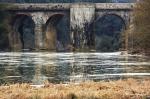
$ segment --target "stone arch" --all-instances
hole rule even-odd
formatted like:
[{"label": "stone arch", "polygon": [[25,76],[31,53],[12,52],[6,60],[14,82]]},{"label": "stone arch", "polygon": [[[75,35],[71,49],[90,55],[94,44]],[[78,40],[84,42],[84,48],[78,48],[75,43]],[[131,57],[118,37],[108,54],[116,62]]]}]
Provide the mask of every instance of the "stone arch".
[{"label": "stone arch", "polygon": [[132,12],[127,10],[128,11],[124,10],[105,10],[107,11],[103,10],[105,11],[98,11],[96,14],[96,20],[97,20],[104,16],[109,15],[114,15],[120,18],[124,21],[125,27],[126,25],[125,29],[127,29],[127,27],[131,22],[132,20],[131,15],[132,17]]},{"label": "stone arch", "polygon": [[13,46],[15,50],[21,49],[20,50],[24,49],[29,50],[33,50],[35,47],[35,39],[34,35],[35,35],[34,31],[35,25],[34,20],[33,22],[32,17],[26,14],[19,14],[15,15],[13,19],[15,20],[12,22],[13,26],[13,31],[12,35],[14,36],[12,36],[13,42]]},{"label": "stone arch", "polygon": [[121,47],[122,39],[121,41],[122,36],[121,32],[126,29],[126,21],[120,16],[116,14],[110,13],[106,14],[105,14],[100,17],[97,18],[95,22],[95,34],[96,50],[99,51],[119,51],[119,50]]},{"label": "stone arch", "polygon": [[[45,38],[44,42],[45,46],[46,49],[51,50],[64,51],[68,49],[66,48],[69,43],[68,44],[69,38],[69,29],[68,31],[69,27],[69,23],[68,21],[69,17],[66,15],[61,13],[57,13],[52,15],[51,15],[45,24],[45,35],[44,39]],[[66,29],[68,30],[65,30]]]},{"label": "stone arch", "polygon": [[123,28],[126,29],[127,27],[127,22],[128,24],[127,20],[128,21],[125,17],[124,15],[117,13],[112,13],[114,12],[110,13],[104,13],[96,18],[95,22],[106,16],[110,16],[108,15],[112,16],[110,15],[115,16],[121,19],[125,27]]}]

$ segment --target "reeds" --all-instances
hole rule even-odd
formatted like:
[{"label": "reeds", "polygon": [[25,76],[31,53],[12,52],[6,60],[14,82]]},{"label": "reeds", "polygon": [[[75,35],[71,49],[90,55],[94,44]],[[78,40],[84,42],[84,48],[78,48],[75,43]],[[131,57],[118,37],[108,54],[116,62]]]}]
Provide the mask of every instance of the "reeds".
[{"label": "reeds", "polygon": [[87,82],[76,84],[77,83],[61,84],[55,84],[45,83],[45,85],[44,86],[39,88],[31,86],[28,84],[17,84],[6,86],[0,86],[0,99],[149,99],[150,93],[150,79],[142,80],[129,79],[127,80],[123,80],[104,82],[106,81],[96,82]]}]

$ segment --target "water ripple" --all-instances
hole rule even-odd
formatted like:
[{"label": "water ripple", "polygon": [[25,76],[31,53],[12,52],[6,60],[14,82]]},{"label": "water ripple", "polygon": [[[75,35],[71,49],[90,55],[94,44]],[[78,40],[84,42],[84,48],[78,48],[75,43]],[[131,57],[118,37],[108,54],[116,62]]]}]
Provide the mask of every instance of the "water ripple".
[{"label": "water ripple", "polygon": [[0,53],[0,78],[4,78],[2,79],[4,80],[0,79],[0,82],[31,82],[37,84],[43,83],[45,80],[49,80],[51,82],[56,82],[54,83],[73,81],[78,80],[76,81],[83,80],[97,80],[95,81],[102,79],[113,79],[120,78],[128,76],[129,77],[141,77],[150,76],[150,61],[148,57],[140,55],[121,55],[121,52],[107,53],[58,53],[38,52],[34,52],[30,53],[26,52],[25,53],[17,52],[7,52],[3,53]]}]

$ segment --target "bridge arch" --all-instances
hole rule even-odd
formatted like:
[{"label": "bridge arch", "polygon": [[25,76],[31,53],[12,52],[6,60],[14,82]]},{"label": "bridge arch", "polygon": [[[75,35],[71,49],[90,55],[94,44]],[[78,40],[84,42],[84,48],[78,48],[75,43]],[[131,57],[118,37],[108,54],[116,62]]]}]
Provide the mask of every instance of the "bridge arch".
[{"label": "bridge arch", "polygon": [[116,14],[112,14],[108,13],[110,14],[105,14],[102,16],[97,18],[95,22],[95,40],[96,44],[95,44],[97,52],[98,51],[112,51],[110,52],[115,51],[119,51],[120,47],[121,49],[122,43],[122,35],[124,34],[120,34],[126,29],[126,23],[124,19],[120,16]]},{"label": "bridge arch", "polygon": [[127,20],[123,17],[124,16],[116,13],[104,13],[104,14],[96,18],[95,22],[98,22],[96,21],[100,20],[105,17],[110,16],[114,16],[118,18],[122,21],[124,26],[123,29],[126,29],[127,27]]},{"label": "bridge arch", "polygon": [[18,48],[19,49],[24,49],[33,50],[35,46],[35,39],[34,35],[35,35],[34,31],[35,25],[33,19],[32,21],[32,17],[26,14],[18,14],[12,19],[14,19],[13,24],[13,31],[14,31],[13,35],[13,39],[15,40],[17,41],[15,41],[13,46],[16,46],[17,44]]},{"label": "bridge arch", "polygon": [[47,21],[45,25],[45,30],[44,28],[45,33],[45,37],[43,38],[45,38],[44,43],[45,41],[45,48],[49,50],[52,50],[63,51],[67,50],[67,46],[68,46],[70,40],[68,39],[70,39],[69,32],[69,18],[66,14],[58,13],[56,14],[52,14]]}]

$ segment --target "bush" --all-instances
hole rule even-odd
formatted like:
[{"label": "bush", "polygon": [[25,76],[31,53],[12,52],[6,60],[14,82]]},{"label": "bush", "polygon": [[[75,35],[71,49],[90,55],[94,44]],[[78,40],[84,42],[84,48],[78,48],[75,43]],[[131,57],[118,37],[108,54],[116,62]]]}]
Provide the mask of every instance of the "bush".
[{"label": "bush", "polygon": [[136,50],[138,50],[138,52],[142,50],[144,52],[149,52],[150,46],[150,5],[149,7],[150,3],[150,0],[144,0],[138,3],[137,4],[134,10],[134,21],[133,19],[134,28],[131,34],[129,34],[129,47],[127,48],[133,48],[134,52]]},{"label": "bush", "polygon": [[10,15],[6,10],[9,6],[10,8],[10,5],[4,4],[0,4],[0,50],[4,50],[9,49],[9,45],[8,34],[10,30],[9,27],[9,21]]}]

